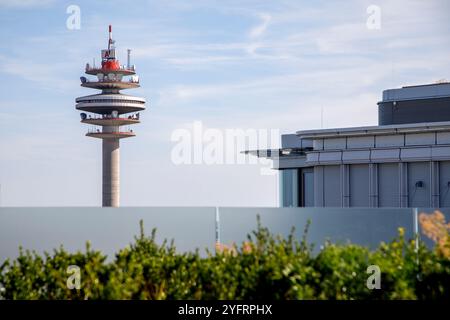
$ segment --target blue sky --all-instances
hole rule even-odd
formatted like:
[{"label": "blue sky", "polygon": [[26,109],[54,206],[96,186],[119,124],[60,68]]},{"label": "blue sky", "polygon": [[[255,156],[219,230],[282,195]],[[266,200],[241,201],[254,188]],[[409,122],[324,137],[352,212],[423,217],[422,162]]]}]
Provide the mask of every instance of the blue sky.
[{"label": "blue sky", "polygon": [[[138,136],[121,142],[122,206],[170,205],[277,206],[277,175],[261,175],[261,167],[268,164],[226,165],[174,165],[171,160],[171,151],[174,145],[170,138],[174,130],[182,128],[190,129],[194,121],[201,121],[205,127],[223,130],[231,128],[254,129],[279,129],[281,134],[303,129],[368,125],[377,124],[377,103],[383,89],[433,82],[450,76],[450,3],[446,1],[244,1],[74,1],[0,0],[0,157],[1,206],[98,206],[101,202],[101,142],[85,137],[87,127],[79,123],[79,116],[74,107],[76,97],[95,93],[78,85],[86,63],[96,58],[107,43],[107,26],[112,23],[119,59],[125,64],[127,47],[132,49],[132,63],[136,64],[142,88],[124,92],[145,97],[148,101],[147,110],[141,114],[143,122],[133,128]],[[67,7],[73,3],[81,8],[81,28],[77,30],[66,29]],[[381,10],[381,29],[369,30],[366,25],[369,5],[377,5]],[[275,141],[269,145],[276,148],[279,143]]]}]

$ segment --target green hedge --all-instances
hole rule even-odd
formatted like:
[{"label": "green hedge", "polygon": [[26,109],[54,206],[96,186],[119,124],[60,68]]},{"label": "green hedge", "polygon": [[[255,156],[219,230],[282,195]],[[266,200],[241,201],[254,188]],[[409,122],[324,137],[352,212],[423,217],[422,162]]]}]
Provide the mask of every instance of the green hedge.
[{"label": "green hedge", "polygon": [[[406,241],[401,230],[398,237],[388,244],[383,243],[375,250],[352,244],[340,245],[328,243],[315,256],[306,241],[306,234],[300,242],[292,234],[285,238],[272,235],[267,228],[262,227],[258,220],[258,227],[240,247],[219,248],[218,252],[208,253],[207,257],[201,257],[198,252],[177,253],[173,244],[165,242],[159,246],[155,241],[155,229],[149,238],[144,235],[141,223],[141,233],[130,246],[119,251],[111,262],[107,262],[105,254],[91,249],[88,243],[85,252],[69,253],[61,247],[52,253],[45,253],[43,257],[33,252],[20,250],[20,256],[13,261],[6,261],[0,268],[0,299],[450,299],[450,260],[437,250],[431,250],[420,244],[417,249],[414,240]],[[75,264],[81,269],[81,289],[67,289],[67,267]],[[366,271],[369,265],[378,265],[381,271],[381,289],[367,289],[366,282],[369,275]]]}]

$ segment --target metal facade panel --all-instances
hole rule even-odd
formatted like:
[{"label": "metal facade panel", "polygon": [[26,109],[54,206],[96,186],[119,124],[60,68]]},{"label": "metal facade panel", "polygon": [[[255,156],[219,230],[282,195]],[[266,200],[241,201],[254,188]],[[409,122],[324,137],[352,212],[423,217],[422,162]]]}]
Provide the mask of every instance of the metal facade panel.
[{"label": "metal facade panel", "polygon": [[369,207],[370,205],[369,186],[370,182],[369,175],[369,164],[351,164],[349,172],[350,178],[350,207]]},{"label": "metal facade panel", "polygon": [[431,164],[431,206],[434,207],[439,207],[439,203],[440,199],[439,194],[439,187],[440,183],[439,178],[440,173],[439,172],[439,162],[435,161],[432,161]]},{"label": "metal facade panel", "polygon": [[375,136],[375,147],[379,148],[386,147],[397,147],[404,146],[404,135],[402,134],[397,134],[393,135]]},{"label": "metal facade panel", "polygon": [[344,149],[346,148],[346,138],[327,138],[329,139],[324,139],[324,150]]},{"label": "metal facade panel", "polygon": [[379,201],[378,203],[379,207],[399,207],[400,203],[399,186],[399,167],[398,163],[382,163],[378,165],[378,197]]},{"label": "metal facade panel", "polygon": [[320,153],[316,152],[312,153],[307,153],[306,157],[306,161],[309,162],[319,162],[319,157]]},{"label": "metal facade panel", "polygon": [[342,158],[342,152],[340,151],[336,152],[321,152],[319,155],[319,161],[320,163],[337,162],[341,162]]},{"label": "metal facade panel", "polygon": [[378,207],[378,164],[370,163],[369,166],[369,179],[370,185],[369,189],[370,195],[370,207]]},{"label": "metal facade panel", "polygon": [[435,159],[442,159],[446,160],[450,159],[450,147],[446,146],[434,146],[436,147],[432,147],[432,158]]},{"label": "metal facade panel", "polygon": [[324,205],[324,166],[314,166],[314,206],[317,207],[323,207]]},{"label": "metal facade panel", "polygon": [[431,145],[435,144],[436,136],[437,135],[433,132],[429,132],[429,133],[406,134],[405,137],[405,145],[409,146],[410,145]]},{"label": "metal facade panel", "polygon": [[343,162],[369,162],[370,160],[370,150],[357,150],[353,151],[343,151],[343,153],[342,158]]},{"label": "metal facade panel", "polygon": [[383,91],[383,101],[392,100],[402,100],[422,98],[426,97],[428,98],[433,97],[446,96],[450,96],[450,83],[438,83],[438,84],[415,86],[408,86],[400,88],[391,89],[387,89]]},{"label": "metal facade panel", "polygon": [[329,166],[324,166],[323,184],[324,196],[324,207],[342,207],[341,198],[341,169],[339,165],[331,165]]},{"label": "metal facade panel", "polygon": [[450,144],[450,132],[437,132],[437,144]]},{"label": "metal facade panel", "polygon": [[342,207],[350,207],[350,180],[349,165],[347,164],[343,164],[340,166],[341,172],[341,185]]},{"label": "metal facade panel", "polygon": [[432,147],[423,147],[421,148],[407,148],[401,149],[400,158],[401,161],[405,161],[405,162],[409,161],[426,160],[431,160],[432,153],[431,148]]},{"label": "metal facade panel", "polygon": [[273,167],[276,169],[281,169],[298,168],[303,167],[308,165],[306,162],[306,157],[288,157],[284,158],[282,157],[273,160]]},{"label": "metal facade panel", "polygon": [[348,149],[357,148],[373,148],[375,145],[375,140],[374,136],[363,136],[359,137],[348,137],[347,140],[347,147]]},{"label": "metal facade panel", "polygon": [[431,197],[430,199],[431,191],[430,166],[430,162],[415,162],[411,163],[408,163],[408,207],[431,207]]},{"label": "metal facade panel", "polygon": [[400,149],[375,149],[371,151],[371,161],[375,162],[392,161],[400,161]]},{"label": "metal facade panel", "polygon": [[383,102],[379,103],[379,125],[404,124],[432,122],[441,122],[450,120],[450,97],[441,97],[439,98],[432,98],[397,101],[395,107],[393,102]]},{"label": "metal facade panel", "polygon": [[440,161],[439,164],[439,206],[442,207],[450,207],[450,161]]}]

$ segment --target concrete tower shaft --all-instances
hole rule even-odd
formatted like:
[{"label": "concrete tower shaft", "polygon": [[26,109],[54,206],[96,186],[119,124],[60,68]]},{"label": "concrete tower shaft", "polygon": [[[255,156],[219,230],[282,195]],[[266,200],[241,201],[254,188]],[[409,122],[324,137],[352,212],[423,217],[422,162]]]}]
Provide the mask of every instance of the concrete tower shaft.
[{"label": "concrete tower shaft", "polygon": [[103,183],[102,184],[102,207],[119,207],[120,203],[120,144],[119,139],[103,139],[102,144],[102,160],[103,158],[102,169],[103,169],[102,176]]}]

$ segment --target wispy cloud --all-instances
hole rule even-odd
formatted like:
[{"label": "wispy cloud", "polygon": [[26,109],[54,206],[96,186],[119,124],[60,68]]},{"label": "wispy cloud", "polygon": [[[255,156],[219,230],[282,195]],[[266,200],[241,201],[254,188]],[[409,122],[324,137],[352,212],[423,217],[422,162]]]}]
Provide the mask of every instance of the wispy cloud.
[{"label": "wispy cloud", "polygon": [[39,84],[39,87],[49,88],[53,90],[57,89],[63,91],[73,89],[73,87],[76,83],[76,79],[68,80],[61,77],[67,66],[63,64],[58,64],[53,62],[41,63],[30,60],[20,59],[0,56],[0,73],[16,76],[25,80]]},{"label": "wispy cloud", "polygon": [[19,8],[27,8],[44,7],[49,5],[55,2],[54,0],[0,0],[0,7]]},{"label": "wispy cloud", "polygon": [[257,16],[261,19],[261,20],[260,24],[254,27],[250,30],[249,35],[251,38],[255,38],[260,37],[264,34],[272,19],[271,15],[270,15],[266,13],[262,13]]}]

